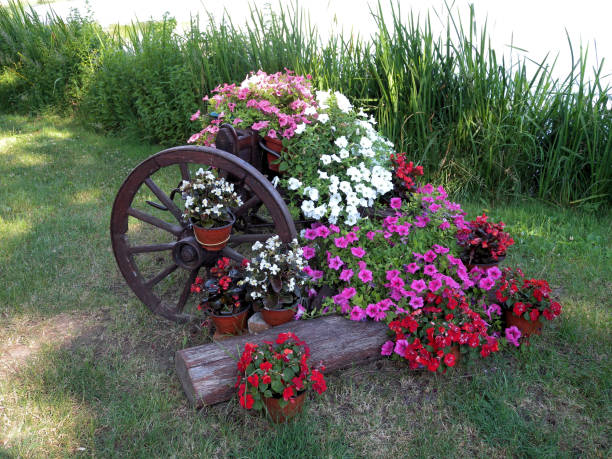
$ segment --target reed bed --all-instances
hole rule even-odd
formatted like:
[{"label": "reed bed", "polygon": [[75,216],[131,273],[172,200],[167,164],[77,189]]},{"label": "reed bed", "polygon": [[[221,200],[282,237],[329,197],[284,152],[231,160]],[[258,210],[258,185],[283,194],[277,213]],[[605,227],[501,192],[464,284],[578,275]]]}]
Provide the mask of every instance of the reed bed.
[{"label": "reed bed", "polygon": [[54,14],[42,19],[32,10],[12,2],[0,10],[0,107],[5,111],[73,111],[85,122],[105,132],[120,132],[151,142],[167,145],[182,144],[195,128],[188,120],[190,114],[201,107],[201,97],[222,82],[239,82],[252,70],[278,71],[286,68],[312,76],[316,87],[339,90],[374,114],[381,131],[426,168],[429,178],[447,184],[458,196],[475,193],[495,198],[523,194],[563,205],[608,206],[612,201],[612,112],[608,106],[612,94],[601,66],[589,72],[582,48],[564,80],[551,77],[554,61],[543,60],[531,75],[523,62],[505,62],[489,44],[486,23],[478,27],[473,7],[469,11],[468,29],[451,8],[444,35],[434,35],[429,18],[422,19],[401,11],[399,2],[392,5],[392,15],[385,17],[379,4],[370,14],[378,29],[371,39],[334,32],[324,40],[297,3],[274,10],[252,8],[249,22],[237,26],[230,18],[194,17],[185,31],[177,33],[175,20],[167,17],[156,23],[138,23],[104,32],[93,20],[75,13],[65,20]]}]

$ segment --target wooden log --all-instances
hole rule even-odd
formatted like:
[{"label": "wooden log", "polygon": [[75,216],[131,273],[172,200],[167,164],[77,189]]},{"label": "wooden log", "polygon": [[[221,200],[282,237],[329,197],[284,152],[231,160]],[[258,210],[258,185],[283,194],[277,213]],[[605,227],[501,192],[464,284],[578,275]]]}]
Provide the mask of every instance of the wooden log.
[{"label": "wooden log", "polygon": [[245,335],[182,350],[176,352],[175,359],[176,370],[185,392],[190,403],[195,406],[210,405],[228,400],[234,395],[238,373],[236,365],[246,342],[261,344],[264,340],[273,341],[280,332],[291,331],[307,343],[311,351],[310,365],[324,364],[327,373],[381,357],[380,352],[381,346],[387,339],[387,328],[383,323],[370,322],[354,322],[338,316],[327,316],[311,320],[295,321],[272,328],[258,335]]}]

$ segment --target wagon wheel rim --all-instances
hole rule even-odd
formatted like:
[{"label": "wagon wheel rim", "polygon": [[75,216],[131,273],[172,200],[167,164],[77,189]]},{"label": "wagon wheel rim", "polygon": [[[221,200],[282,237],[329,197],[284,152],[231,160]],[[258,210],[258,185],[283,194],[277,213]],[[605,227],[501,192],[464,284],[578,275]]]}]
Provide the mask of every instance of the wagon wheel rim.
[{"label": "wagon wheel rim", "polygon": [[[204,266],[210,266],[217,258],[224,256],[239,262],[250,257],[240,248],[277,234],[283,242],[288,242],[297,237],[297,232],[288,208],[282,198],[266,177],[251,165],[230,153],[209,147],[185,146],[171,148],[155,154],[138,165],[128,176],[119,189],[112,208],[110,229],[113,252],[120,271],[128,285],[136,295],[152,312],[172,321],[187,322],[194,320],[198,316],[183,311],[191,295],[190,287]],[[155,174],[165,168],[175,167],[182,180],[189,180],[191,176],[190,165],[216,168],[224,176],[231,176],[247,200],[232,211],[241,222],[250,221],[260,208],[265,207],[270,218],[258,225],[243,225],[241,233],[233,231],[226,247],[217,252],[209,252],[198,247],[190,224],[182,216],[181,206],[155,180]],[[163,239],[153,244],[138,244],[130,240],[129,227],[130,216],[141,225],[148,225],[163,232]],[[169,302],[154,292],[157,285],[178,270],[187,271],[186,279],[178,288],[178,300],[174,303]],[[141,271],[137,259],[140,254],[164,254],[168,261],[156,275],[147,278]],[[167,210],[169,218],[161,219],[149,212],[145,212],[132,205],[140,189],[153,194],[161,203],[146,201],[149,205]]]}]

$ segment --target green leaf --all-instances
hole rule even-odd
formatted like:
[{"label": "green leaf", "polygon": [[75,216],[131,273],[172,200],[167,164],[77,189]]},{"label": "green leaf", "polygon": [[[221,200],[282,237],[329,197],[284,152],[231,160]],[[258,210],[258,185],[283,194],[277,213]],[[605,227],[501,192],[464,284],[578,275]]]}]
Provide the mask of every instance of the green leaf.
[{"label": "green leaf", "polygon": [[253,409],[255,410],[259,410],[263,409],[263,402],[260,400],[255,400],[253,404]]},{"label": "green leaf", "polygon": [[291,380],[295,375],[294,371],[289,367],[285,369],[283,373],[283,378],[287,381],[291,381]]},{"label": "green leaf", "polygon": [[282,393],[284,389],[284,387],[280,380],[280,378],[275,378],[277,379],[273,379],[271,383],[271,388],[274,392],[278,393]]},{"label": "green leaf", "polygon": [[268,390],[265,390],[264,394],[263,392],[264,397],[269,398],[273,396],[273,395],[272,391]]}]

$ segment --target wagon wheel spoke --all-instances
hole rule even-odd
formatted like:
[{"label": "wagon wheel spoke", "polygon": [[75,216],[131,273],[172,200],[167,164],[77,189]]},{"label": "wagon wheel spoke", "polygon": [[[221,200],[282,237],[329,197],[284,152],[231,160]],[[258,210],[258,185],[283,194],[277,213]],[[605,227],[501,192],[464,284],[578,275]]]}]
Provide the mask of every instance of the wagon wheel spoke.
[{"label": "wagon wheel spoke", "polygon": [[250,258],[243,255],[237,251],[227,246],[221,250],[221,255],[232,259],[240,263],[245,259],[249,259]]},{"label": "wagon wheel spoke", "polygon": [[253,243],[257,241],[263,242],[276,234],[272,233],[252,233],[250,234],[232,234],[228,242],[230,244]]},{"label": "wagon wheel spoke", "polygon": [[181,226],[170,223],[165,221],[146,213],[131,207],[127,210],[127,214],[140,220],[150,224],[173,234],[179,237],[183,229]]},{"label": "wagon wheel spoke", "polygon": [[133,254],[138,253],[142,253],[159,252],[163,251],[172,250],[176,244],[176,242],[172,242],[168,243],[150,245],[146,245],[129,247],[129,252]]},{"label": "wagon wheel spoke", "polygon": [[233,210],[233,213],[238,217],[239,217],[246,213],[251,209],[262,203],[261,198],[255,194],[240,206]]},{"label": "wagon wheel spoke", "polygon": [[182,226],[184,226],[181,210],[177,207],[167,194],[164,193],[153,180],[150,176],[145,181],[145,183],[149,188],[166,207]]},{"label": "wagon wheel spoke", "polygon": [[177,264],[174,263],[168,266],[145,284],[147,288],[151,289],[152,288],[162,280],[168,276],[178,268]]},{"label": "wagon wheel spoke", "polygon": [[191,177],[190,178],[190,173],[189,168],[187,163],[180,163],[179,166],[181,173],[182,180],[186,181],[190,181]]},{"label": "wagon wheel spoke", "polygon": [[184,286],[176,306],[174,312],[178,313],[182,312],[191,292],[191,286],[195,281],[198,274],[199,268],[196,268],[190,272],[190,274]]}]

